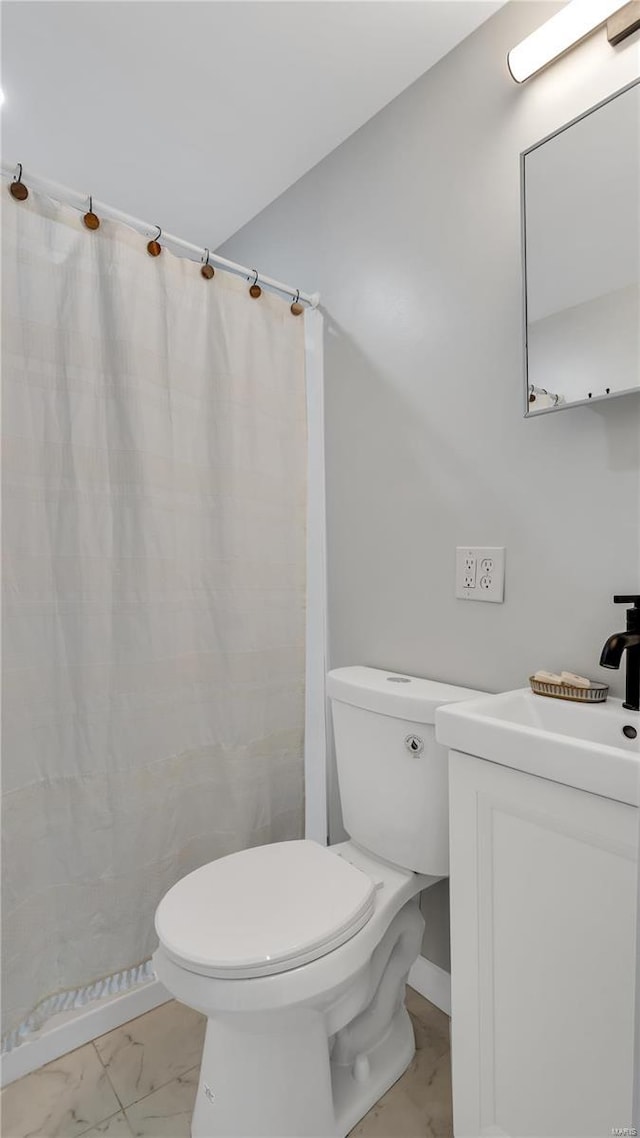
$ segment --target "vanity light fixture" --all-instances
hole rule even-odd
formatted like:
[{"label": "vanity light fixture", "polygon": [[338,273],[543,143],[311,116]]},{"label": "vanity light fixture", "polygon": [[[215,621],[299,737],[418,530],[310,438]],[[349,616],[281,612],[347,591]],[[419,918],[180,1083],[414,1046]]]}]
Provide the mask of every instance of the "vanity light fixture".
[{"label": "vanity light fixture", "polygon": [[[609,41],[614,45],[640,27],[640,3],[636,0],[631,3],[625,3],[620,0],[573,0],[508,53],[507,64],[512,78],[520,84],[588,36],[605,22],[610,21],[607,29]],[[615,22],[609,19],[617,12]]]}]

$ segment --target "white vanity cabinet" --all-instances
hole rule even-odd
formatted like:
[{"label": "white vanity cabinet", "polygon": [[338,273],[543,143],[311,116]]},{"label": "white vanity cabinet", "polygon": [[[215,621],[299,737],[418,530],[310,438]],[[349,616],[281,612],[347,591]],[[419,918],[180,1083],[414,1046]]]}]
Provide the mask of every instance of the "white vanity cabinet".
[{"label": "white vanity cabinet", "polygon": [[507,1135],[511,1138],[600,1138],[632,1126],[632,1101],[638,826],[638,809],[632,805],[453,750],[450,754],[452,992],[452,1040],[455,1138]]}]

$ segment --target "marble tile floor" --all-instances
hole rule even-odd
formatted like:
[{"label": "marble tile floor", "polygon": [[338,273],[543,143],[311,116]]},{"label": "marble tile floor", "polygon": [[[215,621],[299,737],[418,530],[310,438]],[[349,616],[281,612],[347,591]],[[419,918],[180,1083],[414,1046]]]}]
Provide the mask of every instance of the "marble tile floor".
[{"label": "marble tile floor", "polygon": [[[0,1094],[1,1138],[189,1138],[191,1113],[196,1092],[205,1025],[204,1017],[172,1000],[9,1085]],[[407,1005],[415,1027],[417,1053],[406,1073],[353,1129],[350,1138],[452,1138],[449,1025],[448,1017],[408,987]]]}]

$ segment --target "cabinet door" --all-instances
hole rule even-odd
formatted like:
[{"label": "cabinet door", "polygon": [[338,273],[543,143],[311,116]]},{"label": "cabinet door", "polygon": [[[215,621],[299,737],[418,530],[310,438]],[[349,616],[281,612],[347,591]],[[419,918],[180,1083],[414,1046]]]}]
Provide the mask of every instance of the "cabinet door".
[{"label": "cabinet door", "polygon": [[636,910],[637,812],[633,807],[452,751],[450,758],[452,983],[452,1045],[455,1136],[459,1138],[508,1135],[512,1138],[604,1138],[615,1127],[631,1127]]}]

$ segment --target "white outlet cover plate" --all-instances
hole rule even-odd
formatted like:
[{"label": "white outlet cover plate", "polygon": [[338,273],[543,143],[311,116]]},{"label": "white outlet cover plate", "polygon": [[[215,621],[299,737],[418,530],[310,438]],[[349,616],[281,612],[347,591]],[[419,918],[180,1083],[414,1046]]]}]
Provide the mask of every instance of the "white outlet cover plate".
[{"label": "white outlet cover plate", "polygon": [[456,548],[456,597],[460,599],[499,603],[503,602],[504,594],[505,547],[481,547],[461,546]]}]

